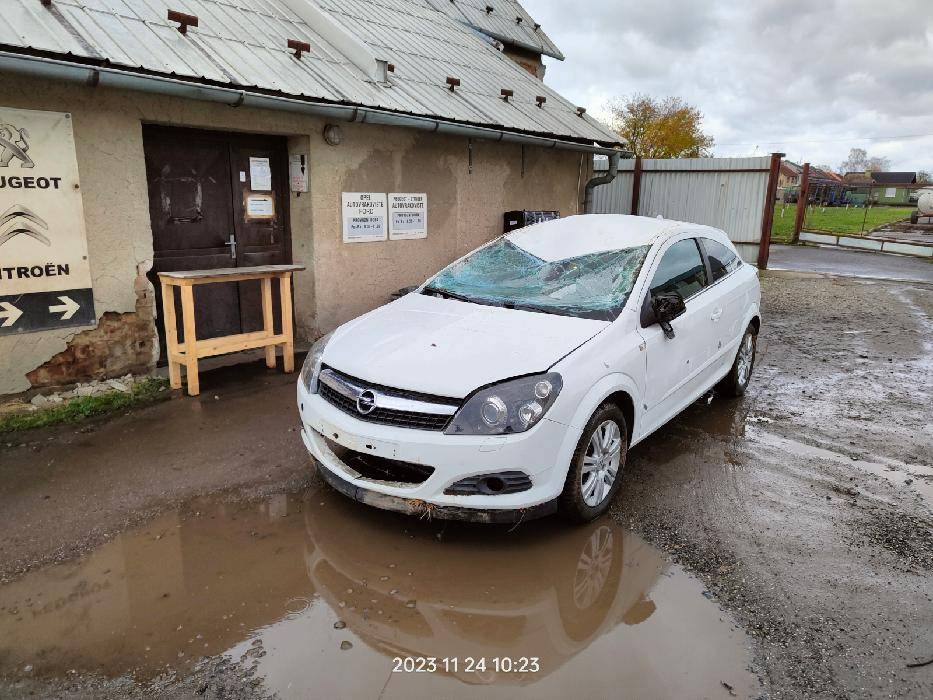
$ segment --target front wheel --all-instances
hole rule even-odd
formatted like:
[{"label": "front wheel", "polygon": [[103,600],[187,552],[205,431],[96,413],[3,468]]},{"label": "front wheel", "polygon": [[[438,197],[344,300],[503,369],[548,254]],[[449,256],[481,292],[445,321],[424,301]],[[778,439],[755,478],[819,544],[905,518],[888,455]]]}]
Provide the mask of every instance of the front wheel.
[{"label": "front wheel", "polygon": [[741,341],[734,361],[730,371],[717,387],[721,393],[734,397],[741,397],[746,393],[754,365],[756,350],[756,337],[751,324],[746,330]]},{"label": "front wheel", "polygon": [[560,498],[559,511],[562,516],[574,522],[590,522],[606,512],[619,489],[627,452],[627,428],[624,414],[615,404],[605,403],[599,407],[587,423],[573,455],[563,491]]}]

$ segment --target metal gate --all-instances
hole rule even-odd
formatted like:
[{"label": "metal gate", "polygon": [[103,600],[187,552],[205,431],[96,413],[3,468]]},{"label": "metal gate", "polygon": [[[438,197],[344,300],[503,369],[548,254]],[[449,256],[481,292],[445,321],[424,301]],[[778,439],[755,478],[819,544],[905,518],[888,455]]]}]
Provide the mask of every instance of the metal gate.
[{"label": "metal gate", "polygon": [[[633,159],[620,161],[616,178],[610,183],[596,187],[589,213],[638,214],[713,226],[726,232],[745,260],[766,268],[781,153],[763,157],[737,158]],[[594,162],[596,172],[608,169],[608,160]]]}]

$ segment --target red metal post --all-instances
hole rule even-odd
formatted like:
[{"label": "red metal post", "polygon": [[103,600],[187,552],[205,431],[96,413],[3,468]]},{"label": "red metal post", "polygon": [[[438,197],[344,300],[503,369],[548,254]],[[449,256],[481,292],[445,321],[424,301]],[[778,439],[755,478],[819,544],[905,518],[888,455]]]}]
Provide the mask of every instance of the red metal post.
[{"label": "red metal post", "polygon": [[639,211],[639,205],[641,184],[642,172],[642,159],[640,156],[636,156],[634,165],[632,189],[631,212],[632,215],[638,215]]},{"label": "red metal post", "polygon": [[809,179],[810,163],[804,163],[801,174],[801,181],[798,190],[798,194],[795,221],[792,239],[792,244],[798,244],[800,234],[804,222],[809,192]]},{"label": "red metal post", "polygon": [[780,153],[772,153],[762,219],[762,226],[758,257],[757,261],[759,270],[767,269],[768,260],[775,201],[781,158],[786,154]]}]

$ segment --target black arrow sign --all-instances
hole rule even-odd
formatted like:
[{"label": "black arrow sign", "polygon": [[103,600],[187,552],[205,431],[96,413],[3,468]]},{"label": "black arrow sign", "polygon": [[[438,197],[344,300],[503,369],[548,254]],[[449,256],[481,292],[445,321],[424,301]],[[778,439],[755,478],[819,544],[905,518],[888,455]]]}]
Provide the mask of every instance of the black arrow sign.
[{"label": "black arrow sign", "polygon": [[93,290],[89,288],[43,292],[15,295],[0,296],[0,336],[37,331],[47,329],[96,325],[96,319],[93,300]]}]

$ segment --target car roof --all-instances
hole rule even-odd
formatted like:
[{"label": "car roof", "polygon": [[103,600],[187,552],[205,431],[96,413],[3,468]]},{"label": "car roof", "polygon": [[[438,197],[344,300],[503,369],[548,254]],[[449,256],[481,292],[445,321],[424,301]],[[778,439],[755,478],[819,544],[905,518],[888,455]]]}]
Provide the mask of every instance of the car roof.
[{"label": "car roof", "polygon": [[719,239],[724,235],[715,228],[660,218],[628,215],[604,214],[588,214],[571,216],[530,225],[507,234],[506,239],[539,258],[548,261],[562,260],[596,253],[654,244],[661,237],[685,230],[704,229],[703,233]]}]

